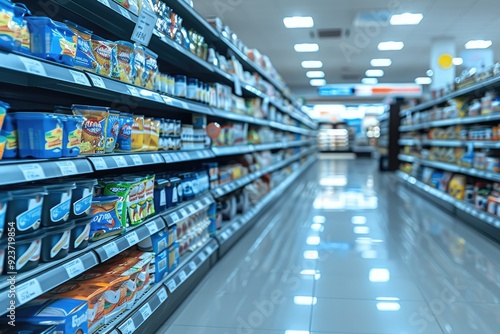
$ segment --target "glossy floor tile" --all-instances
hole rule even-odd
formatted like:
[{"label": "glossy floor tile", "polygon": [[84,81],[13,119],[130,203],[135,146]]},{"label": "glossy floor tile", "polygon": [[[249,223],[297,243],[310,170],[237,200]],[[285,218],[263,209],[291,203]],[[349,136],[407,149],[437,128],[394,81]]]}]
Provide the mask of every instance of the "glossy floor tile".
[{"label": "glossy floor tile", "polygon": [[330,159],[326,156],[296,182],[284,195],[210,272],[160,330],[160,334],[399,334],[430,333],[491,334],[500,332],[500,246],[399,183],[393,174],[380,174],[374,161],[367,159]]}]

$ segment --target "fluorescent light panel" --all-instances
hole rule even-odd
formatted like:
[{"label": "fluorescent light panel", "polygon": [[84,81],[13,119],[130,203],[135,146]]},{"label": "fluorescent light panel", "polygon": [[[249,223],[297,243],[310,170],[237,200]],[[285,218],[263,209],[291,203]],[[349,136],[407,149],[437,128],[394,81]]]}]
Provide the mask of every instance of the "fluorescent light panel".
[{"label": "fluorescent light panel", "polygon": [[325,76],[325,73],[322,71],[308,71],[306,74],[307,77],[311,79],[322,78],[326,77]]},{"label": "fluorescent light panel", "polygon": [[492,45],[492,41],[490,40],[471,40],[465,44],[465,48],[468,49],[484,49],[488,48]]},{"label": "fluorescent light panel", "polygon": [[379,59],[372,59],[370,63],[372,67],[387,67],[392,65],[392,61],[391,59],[381,58]]},{"label": "fluorescent light panel", "polygon": [[423,14],[419,13],[404,13],[400,14],[396,14],[391,16],[390,23],[392,25],[417,25],[421,22],[423,18]]},{"label": "fluorescent light panel", "polygon": [[312,69],[317,68],[321,68],[323,67],[323,63],[320,61],[303,61],[301,64],[303,68],[310,68]]},{"label": "fluorescent light panel", "polygon": [[368,85],[374,85],[378,84],[378,79],[376,78],[363,78],[362,81],[363,84]]},{"label": "fluorescent light panel", "polygon": [[312,17],[307,17],[295,16],[293,17],[287,17],[283,20],[285,27],[290,29],[297,28],[310,28],[314,27],[314,21]]},{"label": "fluorescent light panel", "polygon": [[383,77],[384,75],[384,71],[382,70],[372,69],[374,70],[367,70],[365,73],[366,77]]},{"label": "fluorescent light panel", "polygon": [[327,80],[321,79],[314,79],[310,80],[310,82],[311,86],[319,87],[320,86],[325,86],[327,82],[325,81]]},{"label": "fluorescent light panel", "polygon": [[463,64],[463,62],[464,62],[462,58],[456,57],[458,58],[453,58],[453,63],[455,66],[459,66]]},{"label": "fluorescent light panel", "polygon": [[398,51],[403,49],[404,48],[404,44],[403,42],[395,41],[386,41],[388,42],[383,42],[379,43],[378,48],[381,51]]},{"label": "fluorescent light panel", "polygon": [[295,44],[294,48],[296,52],[318,52],[319,50],[319,45],[315,43],[303,43],[299,44]]}]

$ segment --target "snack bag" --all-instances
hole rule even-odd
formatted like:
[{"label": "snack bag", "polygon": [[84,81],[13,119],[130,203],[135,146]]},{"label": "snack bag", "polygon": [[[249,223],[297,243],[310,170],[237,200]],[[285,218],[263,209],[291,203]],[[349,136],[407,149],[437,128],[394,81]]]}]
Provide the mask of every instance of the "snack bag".
[{"label": "snack bag", "polygon": [[81,154],[104,154],[106,149],[106,137],[107,121],[109,113],[109,109],[105,107],[88,106],[80,105],[73,105],[72,110],[75,115],[86,117],[86,120],[83,124],[82,142],[80,148]]},{"label": "snack bag", "polygon": [[75,68],[77,68],[91,72],[95,72],[98,64],[96,59],[92,51],[92,46],[91,39],[92,31],[86,29],[72,22],[66,20],[65,23],[77,36],[77,46],[75,62]]},{"label": "snack bag", "polygon": [[112,72],[115,68],[115,63],[114,59],[116,56],[116,44],[102,38],[94,34],[91,37],[92,52],[98,64],[95,72],[106,77],[110,77]]},{"label": "snack bag", "polygon": [[139,45],[135,45],[134,50],[134,59],[132,71],[133,83],[138,86],[144,86],[144,75],[146,68],[146,55],[144,47],[143,47]]},{"label": "snack bag", "polygon": [[124,41],[117,41],[116,44],[117,71],[112,77],[126,83],[133,83],[133,77],[134,55],[134,44]]}]

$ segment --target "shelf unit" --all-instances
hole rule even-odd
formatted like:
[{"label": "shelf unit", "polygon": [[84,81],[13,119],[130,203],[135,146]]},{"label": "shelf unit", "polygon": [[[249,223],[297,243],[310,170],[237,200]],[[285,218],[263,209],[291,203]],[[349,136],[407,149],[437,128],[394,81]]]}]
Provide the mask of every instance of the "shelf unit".
[{"label": "shelf unit", "polygon": [[[228,157],[264,151],[291,150],[288,158],[274,163],[233,182],[214,189],[195,199],[156,215],[137,227],[128,228],[122,235],[91,243],[84,251],[72,253],[62,260],[39,265],[36,269],[16,276],[16,307],[20,306],[132,247],[164,228],[169,227],[206,208],[222,197],[240,189],[266,175],[282,170],[294,171],[250,210],[228,223],[224,223],[224,228],[194,251],[183,255],[176,270],[168,274],[160,284],[154,284],[133,306],[97,332],[114,334],[154,332],[177,307],[211,268],[252,225],[264,210],[278,199],[296,179],[317,160],[316,147],[317,124],[308,117],[282,83],[255,64],[213,28],[191,8],[182,1],[173,0],[171,6],[184,18],[186,23],[208,38],[221,53],[233,52],[246,69],[256,72],[275,87],[294,107],[289,109],[278,99],[270,96],[199,58],[173,41],[154,32],[149,48],[159,55],[159,63],[170,71],[188,74],[206,81],[223,83],[236,89],[241,85],[242,97],[260,97],[264,104],[274,105],[279,113],[290,116],[291,122],[287,124],[226,111],[188,100],[156,92],[91,73],[14,52],[0,51],[0,99],[13,102],[17,110],[34,106],[44,108],[75,103],[125,106],[129,112],[139,111],[151,117],[179,116],[186,119],[193,114],[207,115],[209,119],[231,121],[269,128],[275,131],[296,135],[296,140],[226,147],[213,147],[196,150],[121,153],[78,157],[72,159],[0,160],[0,186],[7,188],[22,183],[61,179],[78,175],[98,178],[102,175],[118,175],[134,172],[146,167],[148,172],[167,171],[173,167],[197,164],[208,161],[228,161]],[[138,18],[111,0],[48,0],[45,7],[38,3],[29,8],[39,13],[53,5],[59,9],[49,17],[60,21],[69,19],[111,39],[118,40],[129,40]],[[8,295],[9,286],[4,279],[0,284],[0,315],[5,313],[10,302]]]},{"label": "shelf unit", "polygon": [[[398,157],[403,170],[407,172],[411,169],[411,175],[420,175],[421,167],[426,167],[467,176],[476,179],[493,182],[500,182],[500,174],[492,171],[465,167],[452,163],[422,159],[428,155],[419,153],[420,149],[451,148],[466,148],[470,155],[482,149],[489,150],[500,150],[500,142],[496,141],[477,140],[437,139],[427,139],[427,130],[434,128],[441,128],[459,125],[465,126],[465,128],[477,125],[495,125],[500,122],[500,113],[493,113],[475,116],[470,116],[429,121],[416,124],[407,124],[423,118],[408,118],[414,114],[422,112],[435,108],[444,108],[450,100],[459,97],[464,98],[477,99],[483,96],[486,92],[497,90],[500,86],[500,75],[490,78],[431,101],[424,103],[412,108],[403,110],[398,114],[402,119],[406,118],[405,124],[399,127],[401,138],[398,143],[401,149]],[[436,201],[442,206],[494,238],[500,241],[500,218],[478,210],[472,205],[456,200],[450,196],[421,182],[413,177],[399,171],[398,176],[408,185]]]},{"label": "shelf unit", "polygon": [[397,99],[389,105],[385,113],[379,116],[378,119],[380,127],[380,137],[377,143],[377,155],[379,163],[379,170],[384,171],[395,171],[398,167],[397,155],[399,151],[398,142],[399,136],[399,132],[398,130],[400,122],[399,114],[402,101],[401,99]]}]

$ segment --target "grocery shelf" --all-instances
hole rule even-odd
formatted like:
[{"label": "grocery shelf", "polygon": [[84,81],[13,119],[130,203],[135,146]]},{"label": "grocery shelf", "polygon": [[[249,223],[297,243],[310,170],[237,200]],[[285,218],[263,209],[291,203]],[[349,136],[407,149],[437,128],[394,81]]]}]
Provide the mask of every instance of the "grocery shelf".
[{"label": "grocery shelf", "polygon": [[237,180],[236,180],[212,190],[212,193],[215,198],[220,198],[241,188],[249,184],[265,175],[273,172],[285,167],[291,163],[315,151],[315,149],[309,149],[305,151],[290,158],[263,169],[263,170],[252,173],[245,176]]},{"label": "grocery shelf", "polygon": [[136,154],[108,154],[97,156],[89,156],[88,158],[91,163],[96,171],[109,170],[113,170],[119,168],[135,167],[145,165],[161,164],[165,163],[160,153],[138,153]]},{"label": "grocery shelf", "polygon": [[397,176],[403,181],[412,186],[423,194],[437,200],[439,204],[458,216],[470,224],[481,229],[498,240],[500,240],[500,218],[483,211],[479,210],[473,205],[457,199],[444,192],[430,186],[405,173],[398,171]]},{"label": "grocery shelf", "polygon": [[315,142],[315,140],[302,140],[304,141],[282,142],[253,145],[242,145],[227,147],[212,147],[212,150],[216,156],[225,156],[250,153],[262,151],[271,150],[285,149],[293,147],[299,147],[309,145]]},{"label": "grocery shelf", "polygon": [[402,126],[398,129],[402,132],[409,132],[414,131],[436,127],[440,127],[469,124],[484,123],[496,121],[500,121],[500,113],[496,114],[484,115],[470,117],[456,118],[428,122],[415,125],[410,125]]},{"label": "grocery shelf", "polygon": [[403,116],[412,113],[426,110],[438,105],[445,103],[451,99],[466,95],[473,93],[477,95],[479,92],[483,92],[490,89],[500,86],[500,76],[496,76],[491,78],[477,83],[465,88],[456,91],[439,98],[419,105],[415,107],[400,111],[400,115]]},{"label": "grocery shelf", "polygon": [[399,145],[404,146],[419,146],[423,143],[419,140],[413,139],[401,139],[398,141]]},{"label": "grocery shelf", "polygon": [[432,146],[451,147],[462,147],[467,145],[467,142],[455,140],[424,140],[420,143],[425,146]]},{"label": "grocery shelf", "polygon": [[209,159],[215,157],[214,151],[209,149],[201,149],[203,150],[179,151],[168,151],[161,153],[161,157],[162,156],[166,163],[177,163],[191,161]]},{"label": "grocery shelf", "polygon": [[9,185],[19,183],[58,178],[62,177],[79,175],[92,173],[93,171],[92,167],[89,161],[84,158],[74,158],[72,159],[49,160],[43,159],[31,160],[4,160],[0,161],[0,186]]},{"label": "grocery shelf", "polygon": [[194,214],[205,209],[209,206],[214,203],[214,199],[208,194],[198,199],[192,200],[181,204],[166,212],[161,214],[168,227],[170,227]]},{"label": "grocery shelf", "polygon": [[450,172],[463,174],[482,179],[489,180],[496,182],[500,182],[500,173],[497,173],[473,168],[463,167],[456,165],[448,163],[434,161],[424,160],[404,155],[399,155],[399,160],[413,163],[418,162],[420,165],[439,169]]}]

